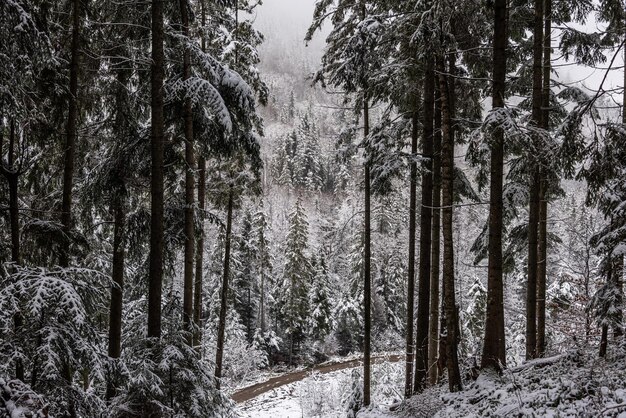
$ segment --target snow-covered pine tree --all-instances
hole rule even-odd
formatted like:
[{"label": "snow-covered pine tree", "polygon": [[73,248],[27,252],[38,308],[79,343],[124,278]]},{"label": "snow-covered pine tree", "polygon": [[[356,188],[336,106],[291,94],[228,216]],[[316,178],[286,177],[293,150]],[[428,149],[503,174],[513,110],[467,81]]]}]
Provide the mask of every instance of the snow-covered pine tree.
[{"label": "snow-covered pine tree", "polygon": [[285,338],[288,342],[288,348],[289,361],[292,362],[294,354],[298,354],[301,348],[301,344],[306,339],[310,314],[309,295],[314,273],[311,265],[308,240],[308,221],[303,207],[301,198],[298,198],[292,211],[289,216],[289,230],[283,249],[285,256],[282,283],[277,289],[276,301],[277,309],[280,314],[277,319],[279,324],[284,331]]},{"label": "snow-covered pine tree", "polygon": [[323,342],[325,338],[332,330],[332,306],[331,293],[328,273],[324,254],[319,257],[313,257],[312,266],[314,274],[312,283],[309,292],[310,320],[310,328],[309,333],[312,339],[317,342]]}]

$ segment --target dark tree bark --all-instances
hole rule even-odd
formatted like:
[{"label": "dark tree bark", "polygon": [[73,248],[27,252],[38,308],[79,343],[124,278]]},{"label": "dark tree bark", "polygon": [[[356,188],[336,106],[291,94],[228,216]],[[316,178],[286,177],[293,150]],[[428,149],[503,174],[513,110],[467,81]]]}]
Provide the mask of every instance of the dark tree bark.
[{"label": "dark tree bark", "polygon": [[[538,263],[538,235],[540,204],[540,166],[538,162],[534,161],[529,164],[530,168],[530,193],[528,232],[528,253],[526,311],[526,360],[536,358],[537,318],[537,285]],[[543,36],[544,29],[543,12],[543,0],[534,0],[533,65],[532,108],[532,123],[537,127],[541,126],[543,118],[542,106],[543,90],[542,78],[543,74],[542,62],[544,45]],[[541,138],[535,136],[534,140],[537,145],[541,142]],[[528,159],[537,159],[536,155],[532,153]]]},{"label": "dark tree bark", "polygon": [[441,211],[442,153],[442,100],[440,89],[437,89],[435,93],[434,141],[433,154],[433,167],[432,234],[431,268],[430,301],[429,345],[428,350],[428,373],[430,385],[436,385],[438,378],[438,369],[437,364],[439,344],[439,335],[440,331],[439,327],[440,287],[440,257]]},{"label": "dark tree bark", "polygon": [[[203,263],[204,241],[204,222],[202,222],[198,234],[198,238],[196,252],[196,264],[194,290],[194,298],[193,317],[195,329],[193,344],[199,351],[201,347],[202,331],[202,299],[203,277]],[[198,207],[201,214],[201,219],[204,219],[205,204],[206,198],[206,161],[204,156],[200,156],[198,163],[198,182],[197,189]],[[201,12],[201,22],[203,28],[206,24],[206,11],[205,0],[200,0]],[[201,50],[206,53],[206,41],[204,36],[202,36],[201,43]]]},{"label": "dark tree bark", "polygon": [[[371,184],[369,163],[366,160],[364,171],[364,248],[364,353],[364,359],[363,363],[364,371],[364,381],[363,402],[366,407],[370,404],[371,356],[370,350],[371,328],[371,219]],[[364,94],[364,104],[363,108],[364,126],[364,138],[369,137],[369,100],[367,94]]]},{"label": "dark tree bark", "polygon": [[608,343],[608,326],[603,324],[602,329],[601,338],[599,352],[599,357],[604,358],[606,355]]},{"label": "dark tree bark", "polygon": [[[9,142],[7,152],[7,167],[3,163],[3,142],[2,129],[0,129],[0,173],[4,176],[7,181],[9,190],[9,218],[11,241],[11,261],[18,266],[21,262],[19,222],[19,178],[21,174],[21,169],[15,165],[15,156],[16,140],[15,123],[12,119],[9,125]],[[21,360],[17,359],[15,364],[16,378],[24,382],[24,368]],[[23,325],[23,319],[21,313],[17,312],[14,316],[14,328],[16,333],[20,333],[20,330]]]},{"label": "dark tree bark", "polygon": [[217,390],[221,388],[222,369],[225,334],[226,316],[227,312],[228,294],[230,267],[231,237],[233,209],[233,189],[231,185],[229,193],[227,211],[227,219],[225,241],[225,246],[224,263],[222,284],[221,293],[221,299],[217,340],[215,373]]},{"label": "dark tree bark", "polygon": [[[122,319],[123,303],[124,273],[125,255],[125,246],[124,242],[125,232],[125,218],[123,198],[119,197],[115,199],[113,206],[114,220],[113,254],[112,269],[112,276],[113,284],[111,288],[111,296],[109,318],[109,329],[108,356],[113,359],[119,359],[121,352]],[[116,395],[117,383],[117,373],[115,370],[107,383],[106,398],[110,399]]]},{"label": "dark tree bark", "polygon": [[[65,235],[60,250],[59,263],[61,267],[68,267],[70,254],[70,233],[72,226],[72,199],[75,152],[77,137],[78,109],[78,84],[80,52],[80,0],[72,0],[72,31],[69,82],[68,118],[66,132],[66,139],[64,153],[63,187],[62,194],[61,223]],[[72,386],[72,371],[70,365],[64,360],[63,372],[68,388]],[[76,417],[76,410],[74,401],[71,397],[68,401],[68,410],[63,414],[67,417]]]},{"label": "dark tree bark", "polygon": [[[617,299],[617,303],[619,311],[619,322],[614,331],[614,338],[617,339],[624,336],[623,316],[624,302],[623,284],[624,266],[624,255],[618,255],[613,265],[615,285],[618,290]],[[626,125],[626,87],[623,93],[622,120],[622,123]],[[623,36],[626,37],[626,11],[624,11],[622,15],[622,28]],[[624,82],[623,86],[626,86],[626,68],[624,71]],[[624,51],[624,61],[626,64],[626,48]]]},{"label": "dark tree bark", "polygon": [[[195,227],[194,229],[195,181],[196,162],[195,161],[192,105],[190,99],[185,99],[183,112],[184,122],[185,150],[185,195],[184,226],[185,240],[184,251],[183,296],[183,329],[187,332],[188,344],[193,345],[193,328],[192,323],[193,317],[194,261]],[[189,37],[189,6],[187,0],[180,0],[180,5],[182,32],[185,37]],[[188,79],[191,75],[190,49],[184,48],[183,53],[183,79]]]},{"label": "dark tree bark", "polygon": [[414,392],[420,392],[425,388],[428,363],[429,306],[430,299],[431,249],[432,211],[433,181],[432,174],[434,107],[435,81],[434,66],[434,56],[428,55],[424,80],[424,97],[422,150],[424,158],[421,191],[420,230],[420,247],[419,258],[420,262],[418,280],[418,301],[416,327],[415,358]]},{"label": "dark tree bark", "polygon": [[[196,331],[194,335],[193,345],[200,349],[200,345],[202,337],[202,299],[203,277],[203,263],[204,241],[204,227],[201,226],[197,243],[196,256],[195,284],[194,293],[194,309],[193,313],[194,323]],[[205,206],[206,184],[206,162],[204,158],[200,156],[198,168],[198,205],[200,213],[204,215]]]},{"label": "dark tree bark", "polygon": [[[447,353],[446,314],[446,309],[445,296],[441,298],[440,329],[438,349],[438,372],[441,377],[447,368]],[[441,286],[441,295],[446,295],[446,286],[445,281],[442,281]]]},{"label": "dark tree bark", "polygon": [[[454,113],[451,100],[453,85],[445,74],[445,69],[442,60],[441,67],[442,71],[439,77],[441,96],[442,122],[442,144],[441,151],[442,203],[443,245],[443,279],[445,283],[446,333],[447,366],[449,386],[451,392],[462,390],[462,381],[458,361],[458,314],[455,297],[454,249],[453,242],[453,210],[454,196],[453,192],[454,174],[454,134],[452,126],[452,120]],[[453,74],[455,63],[452,57],[449,72]]]},{"label": "dark tree bark", "polygon": [[152,0],[152,53],[151,76],[151,184],[151,226],[150,235],[148,307],[148,338],[161,338],[161,306],[163,271],[164,231],[164,112],[163,108],[164,100],[163,92],[164,70],[164,55],[163,0]]},{"label": "dark tree bark", "polygon": [[[410,171],[410,191],[409,214],[409,238],[408,261],[407,298],[406,344],[405,373],[405,397],[410,397],[413,393],[413,363],[414,355],[413,351],[414,345],[413,335],[414,327],[414,311],[415,307],[414,303],[415,285],[415,256],[416,234],[416,217],[417,185],[417,163],[412,161]],[[411,156],[417,156],[419,114],[417,110],[413,113],[412,124],[412,135]]]},{"label": "dark tree bark", "polygon": [[[547,252],[547,217],[548,209],[547,192],[548,180],[546,171],[543,168],[540,172],[540,182],[539,201],[540,206],[539,217],[538,248],[537,295],[537,332],[536,351],[537,357],[544,357],[546,348],[545,331],[546,299]],[[544,15],[545,19],[544,30],[543,70],[542,113],[542,128],[548,132],[549,126],[550,103],[551,59],[551,26],[552,4],[552,0],[545,0],[544,5]]]},{"label": "dark tree bark", "polygon": [[[78,80],[80,53],[80,0],[72,0],[72,34],[71,45],[69,99],[68,116],[66,132],[66,140],[64,146],[64,163],[61,220],[61,223],[66,236],[72,228],[72,218],[71,214],[72,206],[72,196],[75,154],[77,135],[78,109]],[[69,267],[69,251],[70,242],[69,238],[65,238],[61,247],[60,258],[59,262],[62,267]]]},{"label": "dark tree bark", "polygon": [[[502,243],[503,183],[504,147],[504,136],[502,130],[498,129],[493,134],[491,144],[489,226],[488,289],[486,319],[486,323],[481,364],[482,368],[492,368],[499,370],[506,364],[505,349],[503,288],[502,253]],[[506,66],[507,24],[507,0],[494,0],[493,85],[492,107],[495,109],[504,107]]]}]

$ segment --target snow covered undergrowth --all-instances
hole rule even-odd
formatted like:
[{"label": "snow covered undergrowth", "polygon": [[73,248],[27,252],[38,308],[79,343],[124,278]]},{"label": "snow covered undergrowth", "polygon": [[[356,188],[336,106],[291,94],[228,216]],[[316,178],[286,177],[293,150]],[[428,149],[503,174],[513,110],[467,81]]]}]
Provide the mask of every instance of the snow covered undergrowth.
[{"label": "snow covered undergrowth", "polygon": [[611,417],[626,418],[626,350],[617,350],[612,358],[602,359],[597,358],[597,350],[586,347],[546,360],[536,360],[508,370],[501,375],[483,371],[475,382],[467,383],[464,391],[452,394],[448,393],[441,395],[444,405],[436,414],[415,414],[415,408],[423,408],[425,403],[432,401],[432,391],[416,396],[407,402],[396,416],[434,416],[439,418],[508,417]]},{"label": "snow covered undergrowth", "polygon": [[[345,369],[325,374],[314,373],[309,377],[300,381],[280,387],[242,404],[238,406],[238,411],[243,418],[342,418],[346,416],[347,403],[350,399],[354,371],[360,371],[360,367],[355,369]],[[404,362],[398,363],[384,363],[372,365],[372,400],[376,407],[370,412],[362,412],[357,416],[365,418],[389,417],[389,406],[399,401],[402,397]]]}]

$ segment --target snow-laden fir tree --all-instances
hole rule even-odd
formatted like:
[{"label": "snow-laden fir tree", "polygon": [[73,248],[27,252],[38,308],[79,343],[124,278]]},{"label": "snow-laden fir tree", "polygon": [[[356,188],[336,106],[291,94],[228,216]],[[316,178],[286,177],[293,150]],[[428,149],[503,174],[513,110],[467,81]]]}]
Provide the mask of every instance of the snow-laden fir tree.
[{"label": "snow-laden fir tree", "polygon": [[279,314],[277,318],[278,323],[284,333],[290,361],[294,360],[293,355],[299,352],[302,344],[307,336],[310,315],[309,294],[314,275],[314,271],[310,261],[308,221],[303,207],[301,198],[298,198],[289,216],[289,229],[286,240],[283,246],[284,258],[283,276],[281,285],[277,287],[275,298]]}]

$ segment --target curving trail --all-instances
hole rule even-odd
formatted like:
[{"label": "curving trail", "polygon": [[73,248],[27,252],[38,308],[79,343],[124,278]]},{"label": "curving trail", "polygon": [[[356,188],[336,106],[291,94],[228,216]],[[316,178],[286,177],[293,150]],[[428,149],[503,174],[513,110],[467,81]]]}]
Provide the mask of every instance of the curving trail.
[{"label": "curving trail", "polygon": [[[242,389],[236,392],[232,395],[232,399],[237,403],[242,403],[274,389],[288,384],[302,380],[310,375],[314,372],[324,374],[339,370],[358,367],[362,364],[362,358],[343,362],[316,366],[300,371],[287,374],[270,379],[264,382],[258,383]],[[385,362],[398,362],[404,359],[404,354],[400,355],[392,355],[371,357],[371,364],[379,364]]]}]

